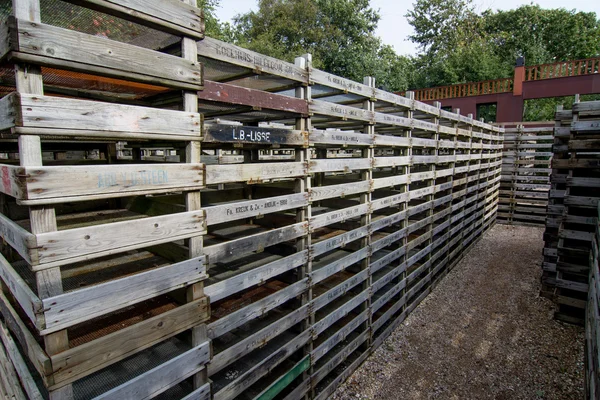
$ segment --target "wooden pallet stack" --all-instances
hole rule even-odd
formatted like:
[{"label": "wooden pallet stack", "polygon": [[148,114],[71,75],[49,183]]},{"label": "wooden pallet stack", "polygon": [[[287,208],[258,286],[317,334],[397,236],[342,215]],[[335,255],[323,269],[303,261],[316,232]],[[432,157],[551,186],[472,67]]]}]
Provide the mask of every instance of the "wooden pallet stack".
[{"label": "wooden pallet stack", "polygon": [[[205,292],[211,296],[212,316],[208,331],[213,341],[213,358],[208,368],[215,398],[327,398],[403,320],[476,239],[494,223],[500,182],[502,129],[377,89],[371,77],[361,84],[314,69],[309,56],[299,57],[294,65],[211,39],[199,42],[199,51],[206,73],[205,90],[200,93],[200,109],[206,120],[203,150],[220,157],[217,164],[207,166],[207,199],[208,233],[205,250],[208,257],[210,277]],[[237,165],[225,165],[224,156],[237,149],[244,155]]]},{"label": "wooden pallet stack", "polygon": [[[119,8],[137,2],[110,0],[76,1],[82,4],[169,32],[165,38],[153,31],[128,41],[153,47],[139,57],[162,51],[156,61],[135,58],[137,63],[153,66],[140,76],[130,72],[123,77],[107,66],[112,56],[99,57],[92,70],[108,82],[60,73],[78,66],[64,63],[46,74],[55,96],[50,101],[84,101],[63,96],[95,98],[93,110],[75,111],[73,125],[61,127],[71,119],[31,115],[39,96],[20,109],[33,126],[11,126],[13,137],[39,135],[54,160],[33,168],[7,166],[11,191],[4,185],[7,230],[2,230],[9,274],[5,274],[14,324],[27,328],[25,340],[9,326],[22,354],[23,343],[40,342],[46,331],[33,327],[17,306],[36,287],[20,264],[39,265],[54,266],[78,296],[72,308],[79,311],[110,339],[129,328],[131,341],[115,343],[114,352],[147,340],[130,352],[145,356],[155,367],[161,359],[145,351],[177,340],[173,358],[157,370],[174,379],[167,385],[148,371],[134,378],[113,368],[133,359],[104,354],[94,338],[82,345],[102,353],[104,365],[81,359],[90,375],[153,382],[147,394],[115,392],[107,381],[98,382],[106,396],[142,398],[285,399],[326,399],[405,318],[495,220],[501,176],[502,129],[445,110],[377,89],[372,77],[360,84],[313,68],[309,54],[288,63],[158,22],[158,10],[171,18],[177,9],[161,9],[180,2],[142,2],[153,5],[154,19]],[[22,222],[10,213],[30,207],[54,207],[68,230],[84,236],[69,236],[70,244],[62,253],[58,233],[30,232],[34,237],[13,238]],[[111,320],[98,319],[94,312],[121,300],[150,307],[155,296],[171,300],[165,313],[188,310],[186,316],[163,320],[149,312],[115,333],[108,323],[121,327],[117,308],[103,311]],[[43,350],[45,369],[33,373],[62,379],[78,395],[78,377],[54,361],[69,363],[71,350]],[[39,298],[44,321],[62,327],[62,299],[71,292]],[[188,68],[202,73],[203,84],[174,82],[161,75],[173,70],[156,63],[168,63],[181,81]],[[96,230],[89,231],[89,219],[98,227],[117,223],[126,231],[99,239]],[[84,129],[100,107],[116,108],[91,122],[108,124],[102,129]],[[100,54],[114,54],[117,47],[102,37],[97,44]],[[81,150],[78,160],[57,161],[55,153]],[[28,155],[15,148],[4,158],[23,161]],[[151,344],[141,327],[157,323]],[[85,81],[111,90],[77,87]],[[203,312],[191,310],[193,304],[204,304]],[[44,183],[57,172],[53,187]],[[118,263],[113,257],[126,257],[128,264]],[[139,237],[144,241],[116,245]],[[98,283],[89,274],[101,274]],[[93,203],[98,209],[81,208]]]},{"label": "wooden pallet stack", "polygon": [[[590,256],[589,288],[586,308],[585,327],[585,377],[586,399],[596,400],[600,398],[600,292],[600,268],[599,264],[600,250],[600,225],[597,220],[595,227],[595,232],[592,242],[592,246]],[[600,206],[599,204],[597,217],[600,219]]]},{"label": "wooden pallet stack", "polygon": [[500,200],[498,215],[498,222],[513,225],[545,226],[550,186],[550,182],[553,136],[553,126],[529,126],[519,125],[513,128],[505,128],[503,161],[502,168],[502,181],[500,189]]},{"label": "wooden pallet stack", "polygon": [[[200,190],[204,188],[205,172],[200,160],[201,119],[197,104],[197,92],[202,89],[202,67],[196,56],[196,41],[203,38],[203,23],[200,10],[185,1],[76,1],[78,5],[42,0],[13,0],[11,13],[1,24],[2,87],[8,91],[0,101],[2,148],[8,155],[1,166],[0,234],[3,240],[0,268],[2,281],[0,333],[3,369],[11,370],[12,384],[17,378],[22,384],[8,388],[19,398],[43,399],[136,398],[209,398],[210,392],[205,366],[210,357],[210,345],[205,331],[210,308],[202,284],[207,277],[202,239],[207,230],[205,212],[200,209]],[[180,164],[142,161],[141,145],[146,146],[175,146],[182,156]],[[152,45],[140,46],[118,27],[139,31],[138,38],[171,38],[179,48],[165,52]],[[185,207],[173,211],[151,207],[150,198],[173,192],[184,193]],[[151,107],[142,97],[157,92],[177,93],[177,108]],[[136,148],[132,161],[116,158],[119,141]],[[183,247],[185,252],[172,252]]]},{"label": "wooden pallet stack", "polygon": [[600,196],[600,170],[599,157],[600,143],[598,139],[600,115],[600,102],[579,102],[577,98],[571,111],[558,110],[553,151],[550,199],[545,237],[546,245],[544,251],[544,276],[545,290],[551,294],[558,306],[556,317],[564,321],[583,324],[588,287],[589,263],[588,259],[597,220],[596,210]]}]

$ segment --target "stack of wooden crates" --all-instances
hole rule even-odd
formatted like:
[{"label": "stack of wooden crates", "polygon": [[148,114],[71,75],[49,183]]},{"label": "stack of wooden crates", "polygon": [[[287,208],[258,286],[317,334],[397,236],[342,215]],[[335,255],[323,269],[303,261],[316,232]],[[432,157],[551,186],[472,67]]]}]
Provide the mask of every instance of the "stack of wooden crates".
[{"label": "stack of wooden crates", "polygon": [[597,208],[600,197],[600,142],[597,137],[600,130],[600,102],[581,102],[577,99],[571,110],[557,110],[556,121],[548,215],[545,235],[543,289],[545,293],[552,297],[558,305],[556,317],[568,322],[583,324],[588,291],[589,257],[591,246],[597,223]]},{"label": "stack of wooden crates", "polygon": [[600,204],[597,209],[597,215],[598,219],[595,224],[595,229],[589,261],[590,270],[589,277],[589,286],[585,318],[585,376],[586,398],[595,400],[600,398],[600,266],[599,262],[600,256],[600,216]]},{"label": "stack of wooden crates", "polygon": [[[3,151],[12,155],[2,167],[0,231],[5,242],[0,261],[3,288],[0,301],[2,345],[20,379],[27,397],[55,399],[181,397],[188,395],[198,398],[210,394],[205,365],[211,357],[205,322],[209,319],[209,304],[202,287],[207,276],[201,238],[207,232],[205,215],[200,206],[200,191],[204,186],[204,170],[200,160],[201,119],[197,104],[197,91],[202,89],[202,68],[196,57],[196,41],[203,38],[203,23],[200,10],[184,1],[82,1],[80,7],[58,2],[14,0],[9,17],[2,22],[3,87],[11,91],[0,100]],[[183,38],[173,55],[119,41],[121,34],[95,35],[45,23],[51,21],[75,23],[77,18],[94,26],[112,19],[111,27],[138,27]],[[149,147],[166,141],[182,149],[182,164],[146,164],[138,160],[123,162],[116,157],[117,140]],[[142,107],[131,101],[139,89],[156,85],[176,90],[179,98],[174,109]],[[185,206],[177,212],[161,215],[151,210],[144,197],[182,191],[186,198]],[[171,254],[171,244],[185,243],[186,253]]]},{"label": "stack of wooden crates", "polygon": [[518,125],[514,127],[505,127],[504,146],[498,217],[498,222],[511,225],[544,226],[546,222],[546,215],[549,195],[553,137],[553,126],[542,126]]},{"label": "stack of wooden crates", "polygon": [[[102,35],[74,31],[84,24],[59,29],[39,22],[34,15],[5,26],[10,41],[5,59],[16,65],[17,93],[4,96],[2,109],[7,150],[3,185],[2,238],[7,242],[3,250],[3,345],[17,371],[12,376],[51,398],[290,399],[326,399],[379,346],[495,221],[500,183],[503,130],[440,108],[380,90],[371,77],[357,83],[313,68],[309,54],[288,63],[203,36],[198,10],[178,0],[78,0],[67,10],[82,19],[81,6],[93,8],[91,23]],[[48,86],[48,94],[27,92],[18,80],[34,77]],[[108,19],[111,27],[122,24],[117,43],[102,23]],[[38,163],[31,163],[31,141],[37,141]],[[125,26],[137,35],[122,39]],[[48,230],[49,212],[58,224]],[[34,5],[33,0],[14,0]]]}]

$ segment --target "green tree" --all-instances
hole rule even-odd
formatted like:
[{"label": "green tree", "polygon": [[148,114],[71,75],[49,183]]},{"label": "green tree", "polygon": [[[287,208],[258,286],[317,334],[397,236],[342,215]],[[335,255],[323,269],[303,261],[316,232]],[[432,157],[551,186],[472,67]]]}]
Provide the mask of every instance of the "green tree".
[{"label": "green tree", "polygon": [[573,10],[559,9],[543,9],[538,5],[525,5],[516,9],[507,11],[485,11],[482,16],[484,30],[492,40],[490,44],[500,59],[512,66],[517,56],[524,56],[528,65],[587,58],[600,55],[600,22],[594,13],[577,12]]},{"label": "green tree", "polygon": [[417,0],[413,9],[406,14],[407,19],[413,27],[415,33],[408,37],[419,46],[419,52],[415,58],[414,63],[416,72],[411,83],[414,88],[438,86],[497,78],[505,75],[497,56],[490,45],[489,35],[484,32],[482,17],[475,13],[472,0]]},{"label": "green tree", "polygon": [[409,60],[396,54],[390,46],[385,46],[374,33],[380,17],[378,13],[370,7],[368,0],[260,0],[258,9],[236,17],[233,38],[236,44],[258,52],[289,61],[302,54],[309,53],[313,55],[313,66],[344,77],[359,81],[365,76],[374,76],[379,85],[383,85],[390,90],[406,90],[408,79],[406,73]]},{"label": "green tree", "polygon": [[600,55],[600,24],[595,13],[587,13],[558,9],[545,10],[537,5],[526,5],[510,11],[486,11],[481,14],[475,13],[472,0],[417,0],[413,9],[406,15],[415,32],[410,38],[419,45],[419,52],[415,58],[416,73],[411,83],[413,87],[429,87],[512,76],[515,59],[519,56],[524,56],[528,65],[592,57]]},{"label": "green tree", "polygon": [[197,6],[203,10],[205,23],[205,34],[210,37],[226,41],[232,41],[232,28],[230,22],[223,22],[219,21],[216,15],[216,10],[220,5],[220,0],[197,0]]}]

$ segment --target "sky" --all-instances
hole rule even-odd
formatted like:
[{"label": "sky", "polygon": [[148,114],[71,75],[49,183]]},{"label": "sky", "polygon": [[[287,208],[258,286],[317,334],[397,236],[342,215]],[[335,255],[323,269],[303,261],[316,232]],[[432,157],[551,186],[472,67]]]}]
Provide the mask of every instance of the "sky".
[{"label": "sky", "polygon": [[[408,36],[412,33],[412,29],[404,16],[408,10],[412,8],[413,0],[371,0],[371,6],[375,9],[379,9],[381,17],[376,34],[381,37],[384,43],[392,46],[398,54],[405,55],[415,54],[417,50],[414,44],[408,40]],[[574,9],[578,11],[593,12],[600,16],[600,0],[594,0],[552,0],[539,0],[534,2],[538,4],[543,8],[562,8]],[[251,0],[221,0],[220,6],[217,10],[217,17],[222,21],[229,21],[237,14],[257,9],[257,1]],[[529,2],[521,0],[475,0],[479,11],[490,9],[498,9],[507,10],[516,8]]]}]

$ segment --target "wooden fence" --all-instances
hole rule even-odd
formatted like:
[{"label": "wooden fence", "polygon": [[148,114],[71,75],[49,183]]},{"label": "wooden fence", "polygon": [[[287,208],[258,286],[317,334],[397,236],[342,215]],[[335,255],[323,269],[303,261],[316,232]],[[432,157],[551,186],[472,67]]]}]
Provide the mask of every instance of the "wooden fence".
[{"label": "wooden fence", "polygon": [[[2,159],[0,234],[3,239],[0,275],[2,279],[0,368],[8,373],[0,387],[33,398],[72,399],[105,398],[226,399],[326,399],[379,346],[495,221],[501,175],[503,129],[375,88],[372,77],[360,84],[313,68],[309,54],[288,63],[204,36],[198,10],[182,1],[76,1],[66,9],[51,8],[45,0],[15,0],[15,11],[1,31],[9,45],[1,49],[6,66],[0,71],[5,95],[0,100]],[[98,26],[98,32],[71,25],[72,15]]]}]

